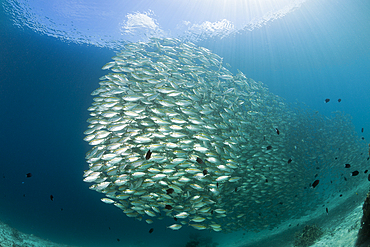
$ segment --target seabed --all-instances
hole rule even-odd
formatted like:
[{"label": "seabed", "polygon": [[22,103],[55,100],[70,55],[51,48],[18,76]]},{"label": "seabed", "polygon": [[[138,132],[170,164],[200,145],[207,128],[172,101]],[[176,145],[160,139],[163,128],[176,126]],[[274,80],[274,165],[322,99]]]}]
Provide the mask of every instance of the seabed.
[{"label": "seabed", "polygon": [[40,238],[32,234],[26,234],[19,231],[0,221],[0,247],[75,247],[73,246],[54,243]]},{"label": "seabed", "polygon": [[[314,213],[303,218],[292,221],[286,222],[277,228],[270,231],[265,231],[258,233],[240,232],[229,234],[220,234],[218,238],[213,238],[213,242],[218,244],[217,246],[221,247],[225,246],[232,247],[293,247],[296,233],[301,233],[305,226],[316,226],[323,231],[322,236],[311,245],[295,245],[298,246],[325,247],[329,246],[342,247],[348,247],[355,246],[355,244],[360,226],[361,218],[363,214],[362,207],[365,197],[362,196],[369,190],[368,185],[364,185],[355,189],[351,192],[352,196],[342,201],[338,200],[337,207],[330,209],[327,215],[324,207],[318,208]],[[19,231],[0,221],[0,247],[78,247],[76,246],[66,245],[54,243],[40,238],[32,234],[26,234]],[[196,246],[202,247],[200,244]]]}]

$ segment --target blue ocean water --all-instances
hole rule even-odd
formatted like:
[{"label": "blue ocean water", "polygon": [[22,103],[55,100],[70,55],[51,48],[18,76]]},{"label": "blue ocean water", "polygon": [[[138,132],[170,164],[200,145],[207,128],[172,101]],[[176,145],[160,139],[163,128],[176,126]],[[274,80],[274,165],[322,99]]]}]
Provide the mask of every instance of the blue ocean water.
[{"label": "blue ocean water", "polygon": [[[102,195],[88,189],[89,184],[82,182],[82,172],[88,168],[84,155],[91,147],[83,140],[89,116],[86,109],[93,103],[90,93],[98,87],[98,79],[106,73],[100,69],[115,54],[112,49],[65,42],[50,36],[42,35],[26,27],[22,29],[13,25],[10,16],[2,11],[0,19],[0,117],[0,152],[1,158],[0,191],[0,219],[23,232],[30,233],[55,242],[83,246],[121,246],[151,242],[171,246],[184,246],[189,239],[189,235],[198,231],[189,228],[173,231],[165,228],[166,222],[155,223],[151,225],[126,217],[118,208],[100,202]],[[325,115],[338,110],[351,115],[357,134],[369,144],[370,136],[370,50],[368,43],[370,36],[370,3],[357,1],[314,1],[306,1],[300,8],[279,19],[255,29],[226,37],[201,40],[196,44],[206,47],[223,58],[231,66],[230,70],[235,74],[238,68],[248,77],[266,84],[271,92],[284,98],[289,102],[301,102]],[[172,13],[167,13],[158,19],[164,21]],[[216,233],[202,232],[202,235],[212,235]],[[151,234],[147,233],[151,227],[155,231]],[[32,173],[32,177],[26,178],[26,173]],[[327,98],[331,100],[327,103],[323,102]]]}]

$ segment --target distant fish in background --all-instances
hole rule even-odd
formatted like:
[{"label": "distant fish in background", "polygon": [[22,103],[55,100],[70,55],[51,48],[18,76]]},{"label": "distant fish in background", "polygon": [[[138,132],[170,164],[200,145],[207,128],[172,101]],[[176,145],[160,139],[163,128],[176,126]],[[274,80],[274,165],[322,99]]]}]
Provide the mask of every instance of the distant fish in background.
[{"label": "distant fish in background", "polygon": [[312,188],[314,188],[319,184],[319,180],[315,180],[312,185]]},{"label": "distant fish in background", "polygon": [[53,195],[50,195],[51,202],[52,201],[54,201],[54,199]]},{"label": "distant fish in background", "polygon": [[152,154],[151,150],[148,150],[145,156],[145,159],[148,160],[151,158],[151,154]]},{"label": "distant fish in background", "polygon": [[325,98],[325,103],[327,103],[331,100],[327,98],[326,100]]},{"label": "distant fish in background", "polygon": [[360,173],[357,171],[353,171],[351,174],[351,176],[356,176]]},{"label": "distant fish in background", "polygon": [[168,194],[172,194],[174,191],[174,189],[170,188],[166,190],[167,195]]},{"label": "distant fish in background", "polygon": [[361,132],[363,133],[364,132],[364,128],[361,128]]},{"label": "distant fish in background", "polygon": [[341,99],[338,99],[339,104],[341,101]]},{"label": "distant fish in background", "polygon": [[26,176],[28,178],[32,177],[32,173],[27,173]]},{"label": "distant fish in background", "polygon": [[344,167],[346,168],[350,168],[352,166],[349,164],[345,164]]}]

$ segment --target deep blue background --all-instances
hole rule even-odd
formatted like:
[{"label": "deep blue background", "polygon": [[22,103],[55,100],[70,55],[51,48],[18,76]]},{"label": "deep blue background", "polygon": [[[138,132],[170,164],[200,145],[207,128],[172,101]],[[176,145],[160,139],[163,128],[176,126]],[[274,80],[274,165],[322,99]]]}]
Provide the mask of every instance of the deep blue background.
[{"label": "deep blue background", "polygon": [[[122,246],[123,242],[134,243],[142,238],[150,238],[154,241],[180,242],[179,246],[184,246],[191,231],[171,232],[170,240],[162,223],[151,225],[128,218],[118,208],[99,202],[102,195],[88,189],[89,184],[82,182],[83,170],[88,169],[83,155],[91,148],[82,140],[87,126],[86,120],[89,116],[86,109],[93,103],[90,93],[98,87],[98,78],[106,73],[100,69],[115,54],[111,50],[61,42],[57,39],[14,27],[5,14],[1,12],[0,39],[0,219],[22,231],[60,242],[86,246],[113,245]],[[343,1],[310,1],[300,9],[262,28],[220,40],[210,40],[199,43],[221,56],[230,64],[234,73],[239,69],[248,77],[266,84],[272,92],[292,102],[298,100],[328,116],[331,111],[340,110],[353,116],[356,131],[368,141],[370,129],[370,3]],[[148,231],[152,226],[156,230],[149,236]],[[328,104],[323,103],[325,98],[332,99]],[[26,179],[25,174],[30,172],[33,176]],[[54,201],[50,201],[50,195],[54,195]],[[362,126],[366,132],[359,133]],[[336,102],[338,98],[342,99],[341,103]]]}]

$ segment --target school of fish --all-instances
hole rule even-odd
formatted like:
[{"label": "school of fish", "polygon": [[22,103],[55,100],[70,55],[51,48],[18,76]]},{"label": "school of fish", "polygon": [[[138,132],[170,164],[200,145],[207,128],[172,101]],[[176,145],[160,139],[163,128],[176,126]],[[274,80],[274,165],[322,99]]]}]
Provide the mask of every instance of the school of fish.
[{"label": "school of fish", "polygon": [[[289,106],[279,97],[270,93],[263,84],[249,79],[240,71],[235,76],[224,67],[222,58],[205,48],[175,39],[152,39],[148,42],[130,43],[102,68],[111,72],[100,78],[100,87],[93,92],[94,101],[89,110],[91,116],[84,140],[94,147],[85,155],[90,169],[84,172],[84,181],[94,183],[89,188],[105,194],[102,201],[120,208],[126,215],[151,224],[154,220],[169,217],[175,219],[174,224],[167,226],[174,231],[185,225],[189,225],[199,230],[207,229],[226,232],[240,230],[257,231],[278,226],[283,221],[305,215],[323,200],[343,189],[344,182],[353,187],[358,181],[350,177],[343,164],[350,163],[359,169],[365,166],[367,161],[365,155],[360,155],[361,150],[366,150],[366,145],[358,141],[348,118],[338,113],[331,119],[312,112]],[[330,174],[331,184],[323,182],[311,187],[313,182],[327,176]],[[327,191],[319,193],[320,188]]]}]

